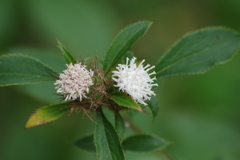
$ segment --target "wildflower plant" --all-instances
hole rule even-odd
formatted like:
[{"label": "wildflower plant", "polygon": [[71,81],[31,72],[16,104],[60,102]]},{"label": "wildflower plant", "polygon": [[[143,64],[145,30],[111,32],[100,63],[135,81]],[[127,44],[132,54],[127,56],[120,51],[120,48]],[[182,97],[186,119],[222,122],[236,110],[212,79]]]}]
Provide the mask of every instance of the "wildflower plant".
[{"label": "wildflower plant", "polygon": [[[125,137],[125,121],[129,122],[129,118],[123,117],[123,113],[133,110],[144,113],[148,112],[155,118],[159,109],[159,103],[154,89],[158,86],[156,79],[176,75],[188,75],[204,73],[215,65],[224,63],[230,59],[239,51],[240,43],[240,34],[229,29],[218,27],[208,28],[192,32],[184,36],[169,49],[155,65],[145,64],[145,59],[137,59],[130,50],[135,41],[136,41],[147,32],[152,23],[147,21],[141,21],[128,26],[117,34],[113,40],[103,58],[99,57],[91,57],[89,62],[75,59],[69,51],[58,40],[58,44],[66,63],[66,69],[59,74],[47,65],[32,57],[21,54],[8,54],[0,57],[0,86],[23,85],[50,82],[54,83],[56,88],[56,92],[61,98],[60,103],[44,107],[37,110],[29,119],[26,124],[25,129],[29,128],[53,121],[66,114],[70,115],[75,110],[83,110],[96,125],[95,130],[93,134],[75,141],[74,145],[82,149],[96,152],[98,160],[125,160],[124,151],[126,150],[143,152],[159,150],[163,149],[167,146],[168,142],[158,137],[148,134],[135,134],[129,137]],[[115,116],[115,124],[112,124],[105,115],[103,108],[108,108]]]}]

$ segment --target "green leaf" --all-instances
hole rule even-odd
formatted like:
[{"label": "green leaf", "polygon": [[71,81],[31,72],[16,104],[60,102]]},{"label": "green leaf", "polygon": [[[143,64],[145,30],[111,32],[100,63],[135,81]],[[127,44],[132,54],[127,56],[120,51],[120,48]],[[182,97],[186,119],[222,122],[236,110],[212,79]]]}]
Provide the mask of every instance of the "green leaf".
[{"label": "green leaf", "polygon": [[95,152],[96,150],[94,144],[94,137],[93,135],[89,135],[89,136],[84,137],[74,142],[74,144],[75,146],[80,148],[81,149],[88,151],[92,151]]},{"label": "green leaf", "polygon": [[152,23],[153,22],[143,21],[141,22],[135,23],[127,27],[120,32],[114,39],[108,49],[108,50],[105,55],[103,66],[106,75],[107,75],[111,68],[116,65],[116,64],[124,54],[128,51],[135,41],[145,34]]},{"label": "green leaf", "polygon": [[58,75],[52,69],[38,60],[28,56],[17,54],[7,54],[9,55],[4,55],[0,57],[0,86],[19,85],[31,84],[45,82],[53,82],[56,80],[53,75]]},{"label": "green leaf", "polygon": [[95,131],[94,136],[94,140],[96,148],[97,154],[97,159],[100,160],[123,160],[125,159],[124,155],[123,150],[120,144],[119,138],[115,130],[108,120],[107,120],[102,111],[101,112],[97,114],[97,122]]},{"label": "green leaf", "polygon": [[155,136],[144,134],[138,134],[140,135],[136,135],[129,137],[123,141],[122,145],[125,150],[135,151],[142,152],[154,151],[157,150],[162,149],[168,144],[165,141]]},{"label": "green leaf", "polygon": [[135,100],[133,100],[130,96],[123,92],[117,91],[119,92],[115,92],[111,94],[112,97],[111,98],[114,102],[121,106],[126,107],[133,109],[135,109],[139,111],[143,111],[141,107],[140,107],[138,103],[135,102]]},{"label": "green leaf", "polygon": [[39,109],[32,115],[31,116],[27,122],[25,128],[26,129],[43,124],[53,121],[59,118],[63,115],[69,112],[71,108],[66,106],[67,105],[71,102],[65,102],[63,103],[57,104],[49,106],[44,107]]},{"label": "green leaf", "polygon": [[[47,64],[51,64],[51,67],[58,73],[59,73],[66,69],[65,62],[63,59],[62,55],[56,50],[48,49],[36,48],[24,46],[21,46],[17,47],[10,48],[5,52],[12,53],[22,53],[29,56],[36,58],[42,62],[43,63]],[[27,94],[29,96],[41,102],[41,101],[46,103],[48,104],[52,104],[59,103],[59,95],[52,93],[56,93],[56,90],[53,82],[51,81],[52,82],[41,83],[33,85],[24,85],[13,87],[16,89]]]},{"label": "green leaf", "polygon": [[122,140],[124,136],[125,130],[125,124],[123,119],[120,113],[118,112],[116,112],[115,115],[115,128],[119,136],[120,140]]},{"label": "green leaf", "polygon": [[77,62],[72,55],[67,49],[66,47],[65,49],[65,47],[61,42],[57,40],[58,44],[58,46],[60,49],[65,60],[67,64],[73,63],[73,64]]},{"label": "green leaf", "polygon": [[197,31],[193,32],[182,37],[173,47],[169,49],[159,62],[156,65],[155,71],[157,72],[156,77],[161,77],[173,75],[194,74],[202,73],[206,71],[215,65],[224,63],[232,57],[238,51],[240,44],[240,35],[237,33],[227,29],[223,28],[210,28]]},{"label": "green leaf", "polygon": [[150,101],[147,102],[149,108],[153,117],[153,121],[157,115],[159,109],[159,105],[158,100],[156,96],[152,96]]}]

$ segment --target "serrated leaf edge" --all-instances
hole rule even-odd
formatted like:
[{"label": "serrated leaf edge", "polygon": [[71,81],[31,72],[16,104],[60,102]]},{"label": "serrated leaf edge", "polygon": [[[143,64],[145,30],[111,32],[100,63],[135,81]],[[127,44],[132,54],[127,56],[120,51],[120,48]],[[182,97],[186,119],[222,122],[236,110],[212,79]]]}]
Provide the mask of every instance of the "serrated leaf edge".
[{"label": "serrated leaf edge", "polygon": [[[141,20],[141,21],[136,22],[128,25],[126,26],[117,33],[111,42],[105,54],[103,61],[103,64],[105,61],[106,56],[107,58],[107,54],[106,54],[112,45],[114,41],[115,41],[119,34],[123,32],[124,30],[132,25],[143,22],[148,22],[149,24],[148,28],[146,30],[143,35],[142,35],[137,39],[139,39],[146,34],[146,33],[150,27],[153,23],[153,22],[145,20]],[[104,71],[106,71],[106,75],[105,73],[106,76],[109,72],[110,68],[108,70],[108,68]],[[104,66],[106,64],[102,65]]]},{"label": "serrated leaf edge", "polygon": [[[213,68],[214,67],[218,65],[224,64],[228,62],[236,55],[240,52],[240,45],[236,50],[226,61],[222,62],[216,63],[207,69],[201,72],[196,72],[184,73],[168,75],[163,76],[159,76],[157,75],[162,72],[160,70],[159,72],[160,73],[157,73],[156,74],[156,78],[160,78],[176,76],[183,75],[194,75],[203,74],[207,72]],[[156,67],[156,64],[157,64],[165,57],[167,52],[169,51],[176,45],[180,42],[182,38],[191,34],[198,32],[200,32],[207,29],[214,29],[218,28],[219,29],[223,29],[234,32],[235,33],[240,35],[240,33],[239,32],[232,29],[226,27],[220,26],[214,27],[215,26],[211,27],[208,27],[193,31],[191,31],[185,34],[179,39],[168,49],[155,65]]]},{"label": "serrated leaf edge", "polygon": [[[76,60],[70,52],[65,46],[66,45],[62,45],[64,44],[57,39],[57,41],[58,45],[57,45],[60,50],[62,53],[62,55],[64,59],[67,64],[73,63],[74,64],[78,62]],[[68,56],[64,56],[66,55],[64,54],[65,53],[64,49],[65,49],[67,54],[66,54]]]},{"label": "serrated leaf edge", "polygon": [[[54,74],[58,75],[57,72],[52,69],[53,68],[44,63],[39,60],[39,59],[32,57],[31,56],[18,53],[18,54],[13,53],[9,53],[7,54],[1,55],[0,58],[5,57],[17,57],[15,56],[19,57],[23,57],[31,59],[36,61],[46,67],[51,69],[53,72],[52,74]],[[49,80],[49,81],[40,82],[28,83],[16,83],[12,84],[0,85],[0,87],[8,86],[17,85],[21,85],[36,84],[49,82],[53,82],[53,80]],[[53,78],[55,78],[54,75]]]}]

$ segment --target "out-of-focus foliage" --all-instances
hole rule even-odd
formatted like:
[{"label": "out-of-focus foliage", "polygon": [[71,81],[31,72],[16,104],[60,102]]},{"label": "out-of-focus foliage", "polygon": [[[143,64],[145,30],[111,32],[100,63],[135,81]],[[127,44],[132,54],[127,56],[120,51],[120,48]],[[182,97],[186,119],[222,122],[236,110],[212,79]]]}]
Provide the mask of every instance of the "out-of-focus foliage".
[{"label": "out-of-focus foliage", "polygon": [[[78,60],[91,55],[97,55],[102,59],[112,38],[120,28],[135,21],[144,20],[149,20],[154,22],[147,35],[136,43],[133,48],[134,54],[140,58],[145,58],[148,62],[153,64],[174,42],[187,32],[209,26],[225,26],[240,31],[239,19],[240,11],[240,2],[233,0],[224,1],[212,0],[193,1],[189,0],[176,1],[160,0],[140,1],[134,0],[130,1],[124,0],[119,1],[115,0],[93,1],[82,0],[78,1],[54,0],[48,1],[44,0],[40,1],[0,0],[0,54],[13,53],[20,53],[39,58],[43,62],[52,66],[54,70],[59,72],[65,68],[60,52],[57,48],[56,38],[62,41]],[[236,55],[233,60],[225,65],[215,67],[209,72],[203,75],[175,77],[169,77],[160,81],[159,93],[160,107],[158,116],[152,124],[152,117],[143,113],[131,117],[136,124],[143,130],[160,136],[171,142],[166,151],[173,159],[182,160],[238,160],[240,156],[240,130],[239,126],[240,102],[240,76],[239,72],[240,64],[240,55]],[[95,159],[96,155],[82,151],[72,146],[72,142],[87,134],[91,134],[95,124],[87,118],[83,118],[83,114],[74,114],[70,117],[64,116],[58,121],[34,128],[30,130],[23,130],[24,125],[35,107],[53,104],[59,97],[54,95],[55,91],[52,84],[43,84],[35,86],[7,87],[0,88],[0,99],[1,103],[0,122],[1,131],[0,136],[0,159],[7,160],[23,159],[28,160],[56,159],[60,160]],[[126,151],[126,158],[133,160],[159,160],[163,155],[152,153],[136,153]]]}]

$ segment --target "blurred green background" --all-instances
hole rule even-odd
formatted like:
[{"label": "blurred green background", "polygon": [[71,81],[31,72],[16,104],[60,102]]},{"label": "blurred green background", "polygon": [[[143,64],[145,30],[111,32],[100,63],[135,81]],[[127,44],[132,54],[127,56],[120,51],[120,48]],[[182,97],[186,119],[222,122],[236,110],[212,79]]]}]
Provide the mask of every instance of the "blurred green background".
[{"label": "blurred green background", "polygon": [[[102,58],[110,42],[120,29],[131,23],[141,20],[149,20],[154,22],[148,33],[135,44],[132,49],[136,56],[141,59],[145,58],[148,63],[154,64],[170,46],[186,33],[205,27],[214,26],[225,26],[240,31],[240,0],[203,0],[199,1],[185,0],[151,0],[147,1],[131,0],[104,0],[100,1],[94,0],[43,0],[39,1],[29,0],[0,0],[0,54],[17,53],[27,54],[38,58],[59,72],[64,68],[64,63],[56,44],[56,38],[60,40],[78,59],[96,55]],[[153,124],[150,114],[137,113],[132,119],[143,131],[162,137],[171,142],[166,151],[173,160],[240,160],[240,154],[240,60],[240,55],[236,55],[232,60],[225,65],[218,65],[204,75],[170,77],[159,80],[158,94],[160,101],[160,107],[159,114]],[[58,97],[54,96],[54,84],[43,84],[15,87],[0,87],[0,100],[1,104],[0,111],[0,160],[92,160],[96,159],[94,153],[86,152],[72,146],[71,143],[82,136],[93,133],[94,123],[81,113],[63,117],[57,121],[26,130],[23,129],[26,121],[33,112],[38,108],[58,101]],[[142,153],[126,152],[127,160],[165,160],[157,153]]]}]

